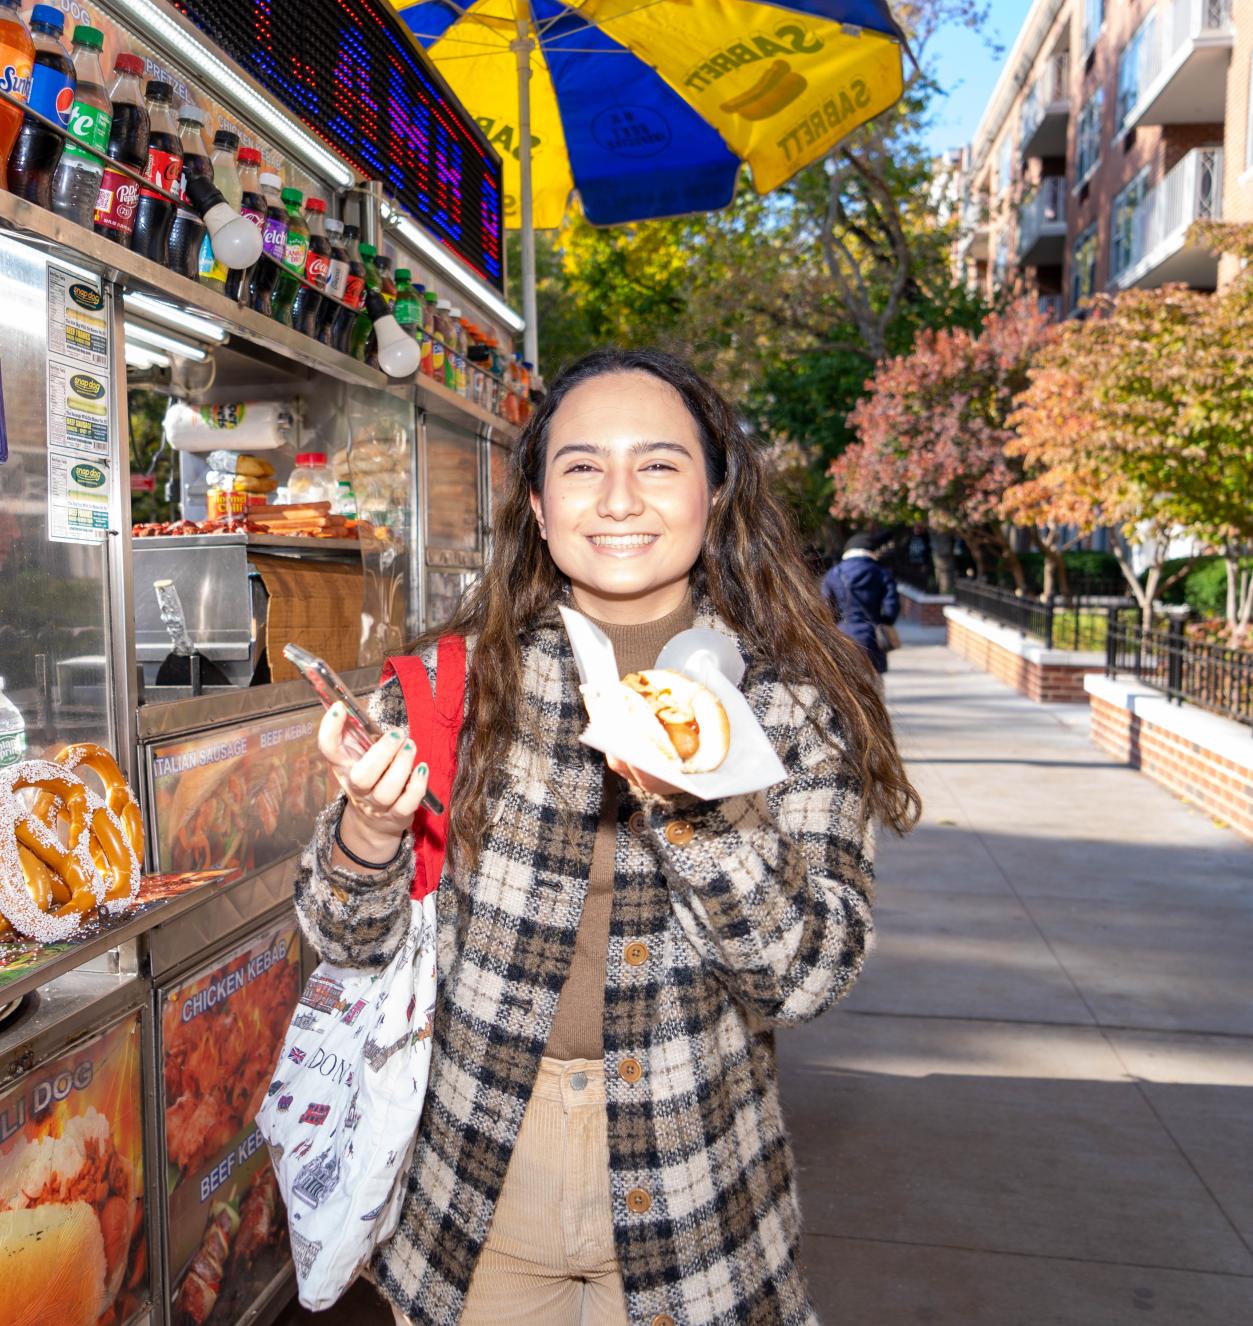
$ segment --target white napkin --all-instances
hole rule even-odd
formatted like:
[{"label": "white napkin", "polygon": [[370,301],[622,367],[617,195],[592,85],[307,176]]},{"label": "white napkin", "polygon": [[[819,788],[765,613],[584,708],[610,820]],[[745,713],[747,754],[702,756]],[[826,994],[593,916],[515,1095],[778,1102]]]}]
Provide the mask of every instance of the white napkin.
[{"label": "white napkin", "polygon": [[596,625],[580,613],[561,606],[560,610],[579,670],[582,694],[591,720],[580,741],[706,801],[763,790],[782,780],[787,773],[737,685],[744,673],[744,663],[732,641],[717,631],[697,628],[679,633],[664,646],[654,666],[680,672],[710,689],[723,703],[730,723],[729,753],[718,769],[708,773],[684,774],[639,732],[627,706],[620,673],[611,642]]}]

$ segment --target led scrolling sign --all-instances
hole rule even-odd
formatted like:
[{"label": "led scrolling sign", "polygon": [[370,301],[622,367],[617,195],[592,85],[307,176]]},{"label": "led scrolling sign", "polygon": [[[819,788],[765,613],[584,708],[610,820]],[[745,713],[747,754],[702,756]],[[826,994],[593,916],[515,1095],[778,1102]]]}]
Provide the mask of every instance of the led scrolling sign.
[{"label": "led scrolling sign", "polygon": [[383,0],[175,0],[175,7],[325,141],[335,147],[369,177],[381,179],[408,211],[436,238],[497,289],[503,289],[501,168],[483,145],[474,123],[432,76]]}]

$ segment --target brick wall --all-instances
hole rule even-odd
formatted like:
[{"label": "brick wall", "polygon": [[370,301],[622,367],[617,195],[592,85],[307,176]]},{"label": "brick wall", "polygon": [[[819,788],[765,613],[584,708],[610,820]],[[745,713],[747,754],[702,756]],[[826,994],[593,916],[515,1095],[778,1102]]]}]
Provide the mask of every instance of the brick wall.
[{"label": "brick wall", "polygon": [[1253,772],[1199,743],[1146,720],[1125,707],[1093,693],[1090,697],[1092,741],[1103,751],[1137,769],[1211,817],[1224,822],[1244,836],[1253,839]]},{"label": "brick wall", "polygon": [[901,609],[900,614],[901,620],[918,625],[930,627],[942,627],[945,623],[943,609],[954,601],[952,596],[923,594],[913,590],[912,586],[901,584],[899,588]]},{"label": "brick wall", "polygon": [[1026,697],[1038,703],[1084,703],[1087,698],[1082,678],[1096,667],[1095,663],[1080,664],[1040,662],[1018,654],[948,616],[946,643],[949,649]]}]

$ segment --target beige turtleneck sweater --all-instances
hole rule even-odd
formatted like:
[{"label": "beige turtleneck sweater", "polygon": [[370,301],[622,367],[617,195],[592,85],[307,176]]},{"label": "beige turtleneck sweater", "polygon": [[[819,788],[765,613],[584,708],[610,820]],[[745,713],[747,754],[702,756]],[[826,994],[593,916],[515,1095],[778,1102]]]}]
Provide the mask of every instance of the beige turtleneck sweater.
[{"label": "beige turtleneck sweater", "polygon": [[[570,970],[563,986],[545,1054],[560,1060],[581,1058],[596,1061],[603,1056],[603,1012],[610,919],[614,887],[617,820],[620,778],[605,767],[602,809],[594,845],[587,892],[579,923]],[[695,614],[690,591],[678,609],[655,621],[625,626],[595,621],[612,642],[621,675],[653,667],[661,649],[671,637],[694,626]]]}]

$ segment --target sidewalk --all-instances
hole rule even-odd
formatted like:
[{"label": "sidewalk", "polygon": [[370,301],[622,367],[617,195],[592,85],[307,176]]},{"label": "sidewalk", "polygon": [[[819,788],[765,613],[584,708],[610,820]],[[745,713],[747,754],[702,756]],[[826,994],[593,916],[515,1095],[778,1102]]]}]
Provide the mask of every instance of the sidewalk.
[{"label": "sidewalk", "polygon": [[862,1321],[882,1326],[1111,1326],[1155,1320],[1166,1326],[1253,1324],[1253,850],[1136,773],[1111,763],[1086,738],[1086,709],[1031,704],[945,651],[941,632],[915,632],[888,674],[888,701],[926,809],[914,836],[881,840],[876,944],[861,982],[835,1012],[778,1038],[785,1106],[795,1145],[807,1231],[804,1260],[823,1326]]}]

